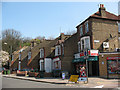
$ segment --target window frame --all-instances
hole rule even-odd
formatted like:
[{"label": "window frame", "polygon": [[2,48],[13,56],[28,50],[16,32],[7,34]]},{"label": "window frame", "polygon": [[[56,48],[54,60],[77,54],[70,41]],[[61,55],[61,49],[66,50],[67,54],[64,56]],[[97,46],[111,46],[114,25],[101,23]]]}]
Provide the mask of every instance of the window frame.
[{"label": "window frame", "polygon": [[87,20],[85,23],[85,33],[88,33],[89,31],[89,24]]},{"label": "window frame", "polygon": [[44,48],[40,48],[40,58],[44,58]]},{"label": "window frame", "polygon": [[78,45],[78,52],[82,51],[81,50],[81,42],[79,40]]},{"label": "window frame", "polygon": [[[84,36],[86,37],[82,37],[81,40],[81,51],[82,51],[86,49],[91,49],[90,41],[90,36]],[[85,42],[86,38],[88,38],[89,40],[89,41],[87,45],[89,45],[89,48],[86,48],[86,40]],[[83,45],[82,41],[83,39],[84,43]],[[83,47],[84,44],[84,49]]]},{"label": "window frame", "polygon": [[55,56],[57,56],[61,55],[61,45],[57,45],[56,47],[55,45]]},{"label": "window frame", "polygon": [[83,34],[83,26],[82,24],[79,28],[80,34],[81,37]]},{"label": "window frame", "polygon": [[[32,52],[30,50],[28,53],[28,60],[30,60],[32,55]],[[30,55],[30,56],[29,57],[29,55]]]}]

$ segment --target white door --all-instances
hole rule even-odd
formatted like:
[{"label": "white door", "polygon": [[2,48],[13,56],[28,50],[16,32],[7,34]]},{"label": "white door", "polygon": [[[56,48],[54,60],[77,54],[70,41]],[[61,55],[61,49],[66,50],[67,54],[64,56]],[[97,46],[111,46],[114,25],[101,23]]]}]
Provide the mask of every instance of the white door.
[{"label": "white door", "polygon": [[40,60],[39,63],[40,67],[40,71],[43,71],[44,68],[42,67],[44,67],[43,60]]},{"label": "white door", "polygon": [[52,59],[50,58],[45,58],[45,72],[49,73],[52,72]]}]

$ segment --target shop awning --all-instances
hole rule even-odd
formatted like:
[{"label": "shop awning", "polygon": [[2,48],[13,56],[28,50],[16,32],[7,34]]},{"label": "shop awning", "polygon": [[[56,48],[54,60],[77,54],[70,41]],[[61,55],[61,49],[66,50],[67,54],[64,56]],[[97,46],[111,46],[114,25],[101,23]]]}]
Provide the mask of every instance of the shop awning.
[{"label": "shop awning", "polygon": [[[86,61],[84,58],[85,57],[80,57],[82,58],[73,59],[72,62],[74,63]],[[90,57],[86,60],[91,61],[98,61],[98,56],[88,56]]]},{"label": "shop awning", "polygon": [[98,56],[88,56],[90,57],[86,60],[91,61],[98,61]]},{"label": "shop awning", "polygon": [[86,61],[85,60],[82,56],[82,58],[73,59],[72,62],[74,63]]}]

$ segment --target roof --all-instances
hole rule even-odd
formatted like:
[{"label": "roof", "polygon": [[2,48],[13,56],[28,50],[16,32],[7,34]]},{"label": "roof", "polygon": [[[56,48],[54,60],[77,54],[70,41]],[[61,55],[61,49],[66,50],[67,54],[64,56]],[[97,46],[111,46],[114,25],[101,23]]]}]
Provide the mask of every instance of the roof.
[{"label": "roof", "polygon": [[82,24],[86,21],[91,18],[97,18],[102,19],[115,20],[120,21],[120,15],[118,16],[114,14],[107,11],[105,11],[106,15],[106,17],[103,17],[101,16],[99,11],[97,11],[97,12],[91,15],[85,20],[80,24],[76,26],[76,28]]},{"label": "roof", "polygon": [[118,20],[118,16],[114,14],[107,11],[105,11],[106,15],[106,17],[104,17],[100,16],[100,12],[99,11],[90,16],[92,17],[96,17],[109,19]]},{"label": "roof", "polygon": [[14,58],[13,56],[14,60],[11,62],[11,66],[14,62],[15,64],[15,62],[19,57],[19,52],[21,49],[25,50],[26,52],[26,50],[28,47],[29,46],[25,46],[17,51],[15,51],[13,52]]},{"label": "roof", "polygon": [[45,47],[50,47],[49,43],[50,45],[52,41],[53,42],[55,40],[46,40],[36,46],[32,48],[31,53],[32,51],[32,57],[30,61],[28,62],[28,66],[33,60],[34,62],[35,57],[40,54],[38,53],[40,52],[39,49]]}]

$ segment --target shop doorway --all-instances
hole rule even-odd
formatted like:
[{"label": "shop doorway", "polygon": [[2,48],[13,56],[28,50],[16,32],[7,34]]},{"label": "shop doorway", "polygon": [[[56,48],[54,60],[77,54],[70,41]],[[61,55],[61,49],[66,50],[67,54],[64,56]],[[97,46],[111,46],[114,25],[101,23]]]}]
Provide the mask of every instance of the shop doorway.
[{"label": "shop doorway", "polygon": [[95,77],[99,76],[99,62],[97,61],[88,61],[88,76],[91,77]]}]

